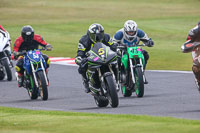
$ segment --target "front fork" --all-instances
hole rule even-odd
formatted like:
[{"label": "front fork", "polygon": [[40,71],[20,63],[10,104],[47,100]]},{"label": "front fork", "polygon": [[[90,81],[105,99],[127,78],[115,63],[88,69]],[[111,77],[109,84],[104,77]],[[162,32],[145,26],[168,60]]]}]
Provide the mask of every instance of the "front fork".
[{"label": "front fork", "polygon": [[[118,87],[119,83],[119,76],[118,72],[119,74],[118,68],[115,68],[116,70],[116,72],[114,72],[111,64],[109,65],[109,69],[112,74],[113,78],[115,82],[116,90],[119,91],[119,85]],[[117,66],[118,67],[118,63]],[[115,73],[116,73],[116,74],[115,75]]]},{"label": "front fork", "polygon": [[[39,88],[38,79],[37,81],[36,74],[37,70],[34,69],[34,66],[32,62],[31,61],[31,66],[34,79],[35,83],[37,88]],[[42,60],[40,61],[42,70],[45,78],[46,84],[47,86],[48,84],[47,75],[46,74],[44,66],[42,62]]]},{"label": "front fork", "polygon": [[129,58],[130,66],[132,79],[133,80],[133,84],[135,84],[135,81],[133,68],[134,67],[132,61],[133,60]]},{"label": "front fork", "polygon": [[[133,66],[132,59],[129,59],[130,63],[130,67],[132,76],[133,83],[135,84],[136,81],[135,81],[133,68],[138,66]],[[139,61],[140,65],[143,75],[143,81],[147,80],[146,79],[144,74],[144,70],[142,60],[140,57]]]},{"label": "front fork", "polygon": [[101,93],[104,94],[106,94],[107,93],[105,84],[104,79],[104,77],[101,72],[100,68],[97,68],[98,73],[101,84],[101,88],[99,89],[101,89]]},{"label": "front fork", "polygon": [[36,70],[35,70],[32,62],[31,61],[31,65],[33,76],[35,83],[36,87],[38,88],[39,87],[38,82],[36,76]]}]

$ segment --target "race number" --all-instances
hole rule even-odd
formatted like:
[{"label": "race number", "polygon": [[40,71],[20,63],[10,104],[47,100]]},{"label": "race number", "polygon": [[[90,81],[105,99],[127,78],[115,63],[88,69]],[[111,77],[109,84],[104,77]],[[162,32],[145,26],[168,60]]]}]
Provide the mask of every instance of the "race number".
[{"label": "race number", "polygon": [[101,55],[105,53],[104,48],[100,48],[98,51],[99,55]]},{"label": "race number", "polygon": [[39,58],[39,54],[33,53],[33,58],[36,59],[34,58]]}]

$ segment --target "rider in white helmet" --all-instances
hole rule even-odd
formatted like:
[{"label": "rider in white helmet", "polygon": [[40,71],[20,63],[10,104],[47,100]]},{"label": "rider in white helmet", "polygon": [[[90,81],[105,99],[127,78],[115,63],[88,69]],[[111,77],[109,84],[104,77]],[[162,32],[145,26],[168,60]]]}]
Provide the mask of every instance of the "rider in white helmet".
[{"label": "rider in white helmet", "polygon": [[[124,23],[124,27],[116,32],[113,38],[113,42],[116,43],[118,43],[118,45],[126,45],[131,46],[138,45],[141,40],[146,46],[151,47],[155,44],[154,43],[152,39],[148,37],[146,33],[140,29],[138,29],[136,22],[132,20],[128,20]],[[145,50],[142,51],[144,56],[145,61],[145,65],[144,68],[146,68],[146,65],[149,58],[149,55],[147,51]],[[146,83],[148,83],[147,81]],[[120,62],[120,59],[119,60]]]}]

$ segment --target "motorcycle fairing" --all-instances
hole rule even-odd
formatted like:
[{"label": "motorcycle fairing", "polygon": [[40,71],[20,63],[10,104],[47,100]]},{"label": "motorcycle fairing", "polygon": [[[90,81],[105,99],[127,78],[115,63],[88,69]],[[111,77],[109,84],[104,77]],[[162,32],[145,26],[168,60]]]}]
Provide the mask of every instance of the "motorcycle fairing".
[{"label": "motorcycle fairing", "polygon": [[89,64],[93,65],[106,64],[110,62],[111,60],[112,62],[114,57],[115,58],[117,57],[115,52],[109,49],[111,48],[107,46],[102,43],[98,42],[99,43],[94,44],[90,51],[87,53],[89,53],[89,57],[88,58]]},{"label": "motorcycle fairing", "polygon": [[24,57],[24,66],[23,66],[25,70],[26,70],[29,75],[30,75],[32,71],[31,70],[31,63],[33,64],[36,71],[42,70],[41,69],[41,65],[40,67],[41,60],[43,64],[45,69],[47,68],[46,65],[46,63],[43,57],[42,56],[41,52],[38,50],[31,50],[29,51],[28,51],[26,55]]}]

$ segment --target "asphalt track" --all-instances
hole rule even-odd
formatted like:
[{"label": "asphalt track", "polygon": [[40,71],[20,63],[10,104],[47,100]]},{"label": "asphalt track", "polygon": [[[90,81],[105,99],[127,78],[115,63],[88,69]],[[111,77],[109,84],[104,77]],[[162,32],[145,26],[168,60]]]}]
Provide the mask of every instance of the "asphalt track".
[{"label": "asphalt track", "polygon": [[5,81],[7,80],[0,81],[0,106],[23,108],[37,110],[58,110],[67,111],[99,113],[118,114],[131,114],[142,115],[165,116],[180,118],[200,120],[200,95],[195,85],[193,75],[191,72],[182,73],[176,72],[168,72],[146,71],[146,76],[150,84],[145,85],[145,93],[143,98],[137,98],[135,94],[128,98],[124,98],[121,94],[121,90],[119,93],[119,106],[116,108],[112,108],[109,106],[105,108],[98,108],[95,103],[93,98],[90,94],[86,94],[83,87],[81,77],[77,71],[77,67],[71,66],[57,65],[53,64],[50,68],[49,73],[50,84],[49,89],[49,99],[46,101],[42,101],[40,98],[36,100],[30,100],[26,90],[23,88],[17,88],[17,82],[14,78],[11,82]]}]

